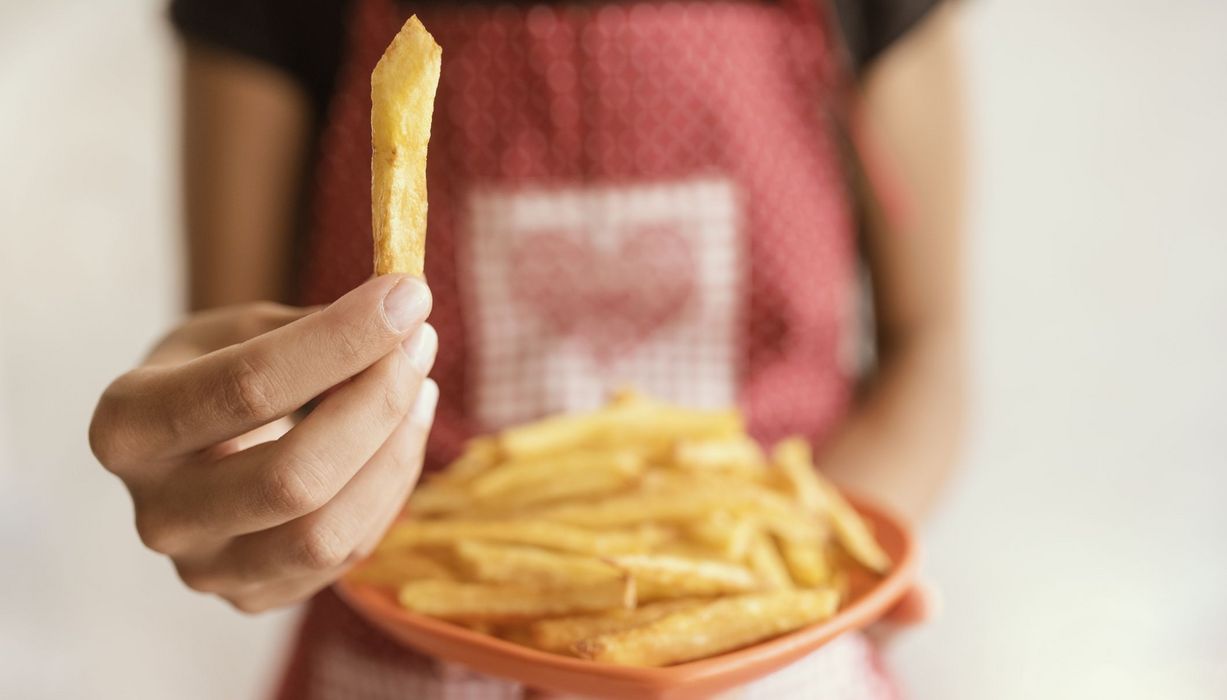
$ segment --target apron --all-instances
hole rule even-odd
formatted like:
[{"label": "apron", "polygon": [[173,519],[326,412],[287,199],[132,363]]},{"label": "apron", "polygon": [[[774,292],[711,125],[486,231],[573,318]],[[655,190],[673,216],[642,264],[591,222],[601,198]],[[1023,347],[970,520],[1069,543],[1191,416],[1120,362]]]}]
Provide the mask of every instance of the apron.
[{"label": "apron", "polygon": [[[769,442],[800,433],[819,443],[839,424],[849,406],[855,370],[850,359],[857,309],[855,218],[844,176],[843,153],[823,109],[836,101],[835,50],[814,0],[706,0],[495,4],[357,0],[348,45],[322,139],[300,290],[305,305],[332,301],[370,277],[370,72],[406,17],[415,12],[444,50],[426,175],[430,201],[426,261],[441,349],[432,375],[443,389],[427,454],[427,471],[446,463],[469,437],[549,413],[596,407],[612,388],[631,385],[664,399],[697,406],[740,405],[754,437]],[[327,590],[311,601],[278,697],[286,699],[521,698],[527,691],[514,682],[479,675],[400,648],[358,618]],[[744,689],[747,698],[891,698],[895,693],[873,647],[859,635],[846,635],[793,665]]]}]

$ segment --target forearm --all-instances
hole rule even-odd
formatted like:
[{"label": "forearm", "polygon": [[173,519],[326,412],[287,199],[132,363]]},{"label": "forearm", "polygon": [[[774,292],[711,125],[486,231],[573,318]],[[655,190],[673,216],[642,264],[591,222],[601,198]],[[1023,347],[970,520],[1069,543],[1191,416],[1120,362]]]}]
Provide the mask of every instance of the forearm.
[{"label": "forearm", "polygon": [[866,113],[894,167],[894,174],[908,193],[908,216],[888,222],[882,211],[870,205],[866,213],[866,257],[873,281],[880,361],[877,373],[841,431],[824,448],[821,467],[845,485],[879,499],[914,519],[928,511],[948,476],[957,446],[964,407],[965,386],[962,241],[963,143],[961,84],[955,19],[949,6],[935,11],[912,35],[881,59],[865,83]]},{"label": "forearm", "polygon": [[285,75],[248,59],[196,45],[186,46],[184,68],[184,174],[190,308],[197,310],[256,300],[286,301],[293,239],[297,221],[310,132],[309,106],[302,90]]},{"label": "forearm", "polygon": [[857,493],[867,494],[915,521],[927,514],[953,470],[966,405],[962,332],[953,324],[926,330],[891,350],[861,401],[835,436],[819,452],[819,467],[840,484]]}]

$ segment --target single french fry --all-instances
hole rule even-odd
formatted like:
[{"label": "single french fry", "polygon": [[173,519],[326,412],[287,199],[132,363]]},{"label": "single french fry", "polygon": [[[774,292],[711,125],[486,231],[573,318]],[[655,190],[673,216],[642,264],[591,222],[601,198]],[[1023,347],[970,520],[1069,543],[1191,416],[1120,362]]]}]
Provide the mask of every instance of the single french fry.
[{"label": "single french fry", "polygon": [[753,516],[732,514],[724,511],[716,511],[705,517],[701,517],[686,525],[686,536],[692,541],[718,552],[721,557],[734,561],[743,561],[747,555],[751,543],[758,530],[758,526]]},{"label": "single french fry", "polygon": [[446,467],[443,474],[449,480],[462,483],[467,482],[497,465],[500,454],[498,443],[493,437],[484,436],[469,440],[460,456]]},{"label": "single french fry", "polygon": [[793,582],[798,587],[809,588],[829,584],[832,574],[831,567],[821,547],[806,543],[801,543],[784,539],[779,539],[776,544]]},{"label": "single french fry", "polygon": [[645,463],[640,455],[630,450],[602,451],[588,451],[573,452],[549,458],[504,463],[497,468],[475,478],[470,485],[471,492],[478,499],[489,500],[504,494],[531,489],[593,473],[610,473],[622,477],[632,477],[642,472]]},{"label": "single french fry", "polygon": [[762,583],[752,570],[738,565],[720,561],[691,559],[677,556],[654,554],[637,554],[609,557],[609,562],[631,575],[635,580],[639,600],[656,600],[685,597],[700,597],[749,592],[763,588]]},{"label": "single french fry", "polygon": [[415,552],[399,552],[373,557],[358,565],[346,575],[351,582],[383,587],[395,588],[409,581],[420,580],[452,580],[454,576],[447,566],[428,556]]},{"label": "single french fry", "polygon": [[374,264],[376,274],[401,273],[423,276],[427,212],[426,161],[435,97],[441,66],[441,49],[414,15],[404,25],[380,59],[371,76],[372,174],[372,224],[374,243]]},{"label": "single french fry", "polygon": [[582,554],[609,555],[647,550],[665,538],[665,533],[656,528],[646,527],[633,530],[600,532],[542,520],[437,520],[423,521],[407,520],[394,524],[378,547],[378,551],[392,551],[424,545],[451,544],[460,540],[483,540],[528,545]]},{"label": "single french fry", "polygon": [[759,444],[744,434],[713,440],[687,440],[678,442],[673,449],[672,463],[681,469],[698,473],[709,472],[726,472],[757,480],[765,476],[765,459]]},{"label": "single french fry", "polygon": [[877,542],[868,525],[834,487],[824,483],[828,499],[831,524],[837,539],[842,547],[860,564],[879,574],[887,573],[891,566],[890,557]]},{"label": "single french fry", "polygon": [[512,584],[483,584],[428,580],[409,583],[400,588],[398,602],[407,610],[454,621],[504,623],[530,620],[538,618],[634,607],[636,601],[634,581],[628,576],[621,579],[591,585],[557,589],[541,589]]},{"label": "single french fry", "polygon": [[821,476],[813,464],[811,451],[807,443],[797,437],[778,444],[773,452],[773,462],[780,468],[796,498],[810,512],[822,514],[828,517],[837,539],[853,558],[864,566],[880,574],[890,569],[890,558],[876,541],[868,527],[855,510],[843,497],[835,486]]},{"label": "single french fry", "polygon": [[786,589],[793,588],[793,581],[776,545],[773,539],[765,531],[759,533],[751,544],[748,557],[750,567],[769,589]]},{"label": "single french fry", "polygon": [[658,667],[716,655],[771,638],[828,618],[837,610],[838,596],[834,591],[813,589],[726,597],[690,610],[679,611],[652,622],[627,630],[598,635],[578,642],[574,647],[578,656],[600,662],[632,666]]},{"label": "single french fry", "polygon": [[684,498],[674,493],[649,493],[638,492],[604,499],[594,503],[565,503],[536,511],[536,516],[552,521],[594,528],[624,527],[640,523],[653,522],[675,522],[692,520],[719,506],[718,500],[707,494],[696,493]]},{"label": "single french fry", "polygon": [[742,430],[743,420],[735,411],[708,411],[684,409],[646,401],[627,401],[590,413],[559,416],[505,430],[499,435],[499,443],[505,453],[514,459],[536,458],[586,447],[620,447],[637,446],[653,451],[672,444],[675,440],[691,438],[716,438],[736,435]]},{"label": "single french fry", "polygon": [[575,585],[587,585],[622,579],[626,574],[613,564],[595,557],[560,553],[533,547],[486,543],[475,541],[460,541],[455,546],[455,554],[462,568],[473,581],[491,583],[515,583],[540,588],[563,587]]},{"label": "single french fry", "polygon": [[681,599],[663,601],[640,606],[632,610],[622,609],[594,614],[541,620],[528,625],[527,633],[531,646],[556,653],[570,654],[575,644],[585,639],[603,634],[627,630],[658,620],[672,613],[695,608],[703,604],[702,600]]},{"label": "single french fry", "polygon": [[462,485],[454,481],[436,476],[429,479],[413,491],[406,504],[406,512],[411,513],[413,517],[428,517],[461,511],[471,506],[472,498]]},{"label": "single french fry", "polygon": [[816,469],[813,463],[811,446],[803,438],[794,437],[782,441],[776,445],[772,452],[772,461],[784,478],[784,484],[789,492],[794,496],[804,509],[812,513],[821,514],[826,509],[827,501],[820,484]]},{"label": "single french fry", "polygon": [[637,478],[635,469],[600,469],[572,474],[531,485],[525,484],[512,491],[487,499],[481,499],[477,505],[477,509],[495,513],[520,511],[575,499],[589,499],[619,493],[633,485]]}]

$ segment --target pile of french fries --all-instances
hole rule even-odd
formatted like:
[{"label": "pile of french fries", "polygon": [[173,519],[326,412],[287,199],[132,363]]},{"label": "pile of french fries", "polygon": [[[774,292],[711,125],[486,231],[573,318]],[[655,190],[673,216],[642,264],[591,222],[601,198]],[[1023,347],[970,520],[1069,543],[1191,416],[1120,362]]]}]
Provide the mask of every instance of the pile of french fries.
[{"label": "pile of french fries", "polygon": [[373,556],[349,574],[353,582],[390,589],[404,608],[547,651],[601,662],[637,666],[664,666],[712,656],[774,637],[830,617],[840,608],[852,569],[885,574],[891,562],[859,515],[814,468],[808,444],[799,438],[782,441],[767,455],[745,432],[742,418],[734,411],[690,411],[624,391],[595,413],[553,417],[474,440],[449,468],[420,486],[409,501],[406,518],[393,525]]}]

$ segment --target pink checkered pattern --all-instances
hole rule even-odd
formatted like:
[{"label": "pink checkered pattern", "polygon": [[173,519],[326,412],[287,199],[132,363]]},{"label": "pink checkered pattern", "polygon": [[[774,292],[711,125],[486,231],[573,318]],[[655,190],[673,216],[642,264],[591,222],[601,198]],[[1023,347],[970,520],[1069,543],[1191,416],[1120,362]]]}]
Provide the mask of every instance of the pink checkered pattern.
[{"label": "pink checkered pattern", "polygon": [[[845,416],[853,372],[844,359],[856,297],[853,223],[838,148],[823,109],[836,102],[830,49],[821,16],[806,0],[639,0],[512,5],[358,0],[348,50],[323,135],[301,289],[303,303],[328,303],[370,275],[369,72],[410,11],[416,13],[445,49],[428,166],[430,205],[426,273],[436,299],[432,319],[442,348],[433,373],[443,392],[427,455],[428,470],[447,462],[473,434],[553,411],[593,406],[610,388],[629,383],[669,399],[697,405],[740,404],[756,437],[768,441],[799,433],[820,442]],[[388,642],[327,593],[312,602],[286,681],[282,698],[503,698],[523,695],[516,685],[449,668]],[[748,697],[888,698],[872,649],[859,637],[849,637],[745,691]]]}]

